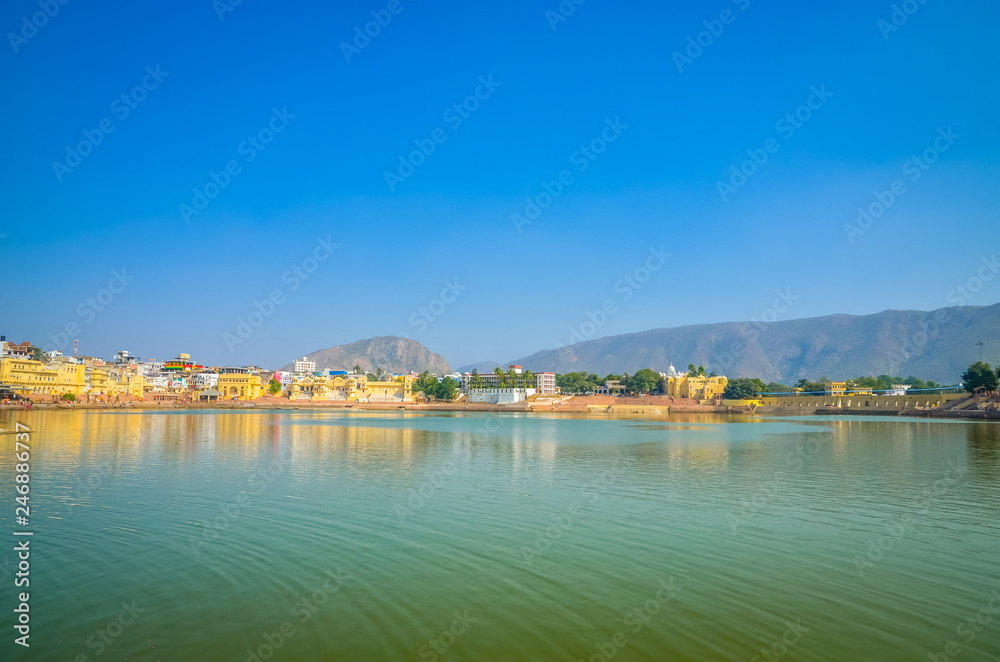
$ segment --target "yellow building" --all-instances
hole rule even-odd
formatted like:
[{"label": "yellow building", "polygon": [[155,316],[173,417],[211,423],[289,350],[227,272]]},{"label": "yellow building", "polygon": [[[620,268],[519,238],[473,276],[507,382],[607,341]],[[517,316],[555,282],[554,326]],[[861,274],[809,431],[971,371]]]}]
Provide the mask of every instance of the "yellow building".
[{"label": "yellow building", "polygon": [[254,400],[261,397],[264,390],[260,375],[256,373],[251,373],[247,368],[223,368],[219,377],[217,389],[224,399]]},{"label": "yellow building", "polygon": [[41,395],[60,395],[68,393],[78,396],[84,391],[86,378],[84,365],[70,362],[45,363],[28,359],[0,358],[0,385],[11,387],[13,391],[21,395],[30,396],[34,394]]},{"label": "yellow building", "polygon": [[407,376],[388,381],[368,381],[366,375],[328,375],[296,375],[288,390],[291,400],[358,402],[413,402],[412,391],[413,377]]},{"label": "yellow building", "polygon": [[668,376],[665,380],[664,389],[666,394],[674,397],[694,399],[699,401],[710,400],[721,397],[729,380],[724,376],[692,376],[688,374],[679,374],[675,376]]},{"label": "yellow building", "polygon": [[846,394],[847,385],[846,382],[825,382],[825,395],[830,396],[842,396]]}]

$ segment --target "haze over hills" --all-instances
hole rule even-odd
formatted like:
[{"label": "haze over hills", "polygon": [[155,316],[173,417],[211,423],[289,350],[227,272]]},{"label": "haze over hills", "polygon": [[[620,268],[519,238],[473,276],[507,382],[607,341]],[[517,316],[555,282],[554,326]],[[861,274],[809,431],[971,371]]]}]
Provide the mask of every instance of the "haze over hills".
[{"label": "haze over hills", "polygon": [[[1000,304],[982,307],[962,306],[928,312],[891,310],[866,316],[839,315],[764,323],[720,323],[658,329],[597,339],[554,350],[546,350],[499,365],[519,364],[534,371],[566,372],[587,371],[601,374],[630,372],[649,367],[662,372],[673,362],[678,369],[685,369],[690,362],[731,377],[753,377],[790,384],[801,378],[817,379],[822,376],[840,380],[866,375],[888,374],[905,378],[912,376],[954,385],[964,370],[979,358],[978,340],[987,342],[987,354],[1000,351]],[[491,371],[496,364],[471,364],[481,370]]]},{"label": "haze over hills", "polygon": [[[415,340],[392,336],[381,336],[316,351],[303,355],[316,362],[318,370],[350,370],[357,364],[366,372],[373,372],[380,368],[389,373],[401,373],[429,371],[433,374],[443,375],[451,372],[448,362],[439,354],[432,352]],[[281,370],[292,370],[294,366],[294,361],[282,367]]]}]

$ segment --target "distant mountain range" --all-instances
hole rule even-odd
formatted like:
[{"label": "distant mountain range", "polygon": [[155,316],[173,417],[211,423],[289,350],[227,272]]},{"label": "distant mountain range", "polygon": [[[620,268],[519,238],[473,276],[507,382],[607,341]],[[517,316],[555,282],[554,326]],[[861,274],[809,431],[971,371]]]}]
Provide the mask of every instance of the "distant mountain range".
[{"label": "distant mountain range", "polygon": [[[357,364],[366,372],[373,372],[380,368],[387,372],[394,373],[422,372],[426,370],[434,374],[445,374],[451,372],[448,362],[439,354],[430,351],[420,343],[412,339],[390,336],[382,336],[316,351],[303,355],[316,362],[318,370],[350,370]],[[294,366],[294,361],[281,368],[281,370],[292,370]]]},{"label": "distant mountain range", "polygon": [[[718,323],[658,329],[591,340],[557,350],[546,350],[498,365],[519,364],[534,371],[558,372],[587,371],[601,374],[630,372],[649,367],[662,372],[672,363],[681,371],[691,363],[730,377],[755,377],[790,384],[801,378],[815,380],[823,376],[840,380],[866,375],[888,374],[905,378],[911,376],[953,384],[970,364],[979,360],[978,341],[983,340],[994,357],[1000,348],[1000,304],[983,307],[952,307],[929,312],[892,310],[866,316],[839,315],[764,323]],[[459,370],[490,372],[498,363],[489,362],[464,366]]]}]

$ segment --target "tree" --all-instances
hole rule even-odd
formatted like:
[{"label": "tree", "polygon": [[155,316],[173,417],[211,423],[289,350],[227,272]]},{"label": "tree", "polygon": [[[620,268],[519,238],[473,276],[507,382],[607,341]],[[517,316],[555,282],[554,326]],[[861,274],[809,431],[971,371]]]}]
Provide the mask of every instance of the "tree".
[{"label": "tree", "polygon": [[522,375],[523,383],[525,388],[535,388],[537,380],[534,374],[529,370],[525,370]]},{"label": "tree", "polygon": [[282,386],[281,382],[276,379],[272,378],[269,383],[268,389],[271,394],[276,395],[282,390]]},{"label": "tree", "polygon": [[473,369],[471,373],[470,383],[470,387],[474,389],[478,389],[482,387],[482,380],[479,374],[477,369]]},{"label": "tree", "polygon": [[765,387],[765,392],[772,393],[781,393],[790,392],[793,390],[792,387],[776,382],[770,382]]},{"label": "tree", "polygon": [[688,367],[689,375],[689,376],[694,377],[698,375],[698,373],[697,369],[693,363],[690,363]]},{"label": "tree", "polygon": [[446,376],[439,384],[435,394],[439,399],[452,401],[453,400],[459,388],[459,383],[451,378]]},{"label": "tree", "polygon": [[633,376],[629,377],[625,385],[628,390],[634,394],[646,394],[651,393],[661,388],[661,378],[659,374],[647,368],[638,370]]},{"label": "tree", "polygon": [[766,387],[759,378],[737,378],[728,381],[724,394],[725,399],[740,400],[751,399],[758,394],[767,390]]},{"label": "tree", "polygon": [[976,362],[970,366],[968,370],[963,373],[962,378],[964,388],[970,393],[974,392],[977,388],[983,388],[988,392],[992,392],[996,390],[1000,381],[996,372],[992,369],[988,363]]},{"label": "tree", "polygon": [[359,364],[357,364],[352,368],[353,373],[358,374],[362,374],[363,370]]},{"label": "tree", "polygon": [[31,348],[32,356],[32,360],[41,362],[43,358],[43,352],[39,347],[32,346]]},{"label": "tree", "polygon": [[506,387],[506,373],[498,366],[493,370],[493,374],[499,377],[499,384],[501,388]]},{"label": "tree", "polygon": [[61,396],[62,401],[75,402],[76,398],[75,394],[70,393],[66,393]]},{"label": "tree", "polygon": [[573,372],[569,373],[556,375],[556,382],[563,394],[583,394],[593,392],[594,388],[594,384],[588,378],[587,372]]},{"label": "tree", "polygon": [[382,378],[385,373],[385,372],[382,368],[378,368],[375,373],[376,379],[376,381],[381,381]]}]

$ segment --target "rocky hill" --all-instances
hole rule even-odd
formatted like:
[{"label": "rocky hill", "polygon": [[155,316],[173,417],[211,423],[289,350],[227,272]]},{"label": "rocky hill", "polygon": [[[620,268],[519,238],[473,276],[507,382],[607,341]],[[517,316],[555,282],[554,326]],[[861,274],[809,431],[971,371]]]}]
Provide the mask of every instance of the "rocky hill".
[{"label": "rocky hill", "polygon": [[[430,351],[420,343],[412,339],[390,336],[382,336],[312,352],[299,356],[306,356],[317,363],[317,370],[350,370],[357,364],[366,372],[373,372],[380,368],[387,372],[394,373],[422,372],[426,370],[434,374],[443,374],[451,372],[448,362],[441,355]],[[292,370],[295,363],[289,363],[281,370]]]}]

